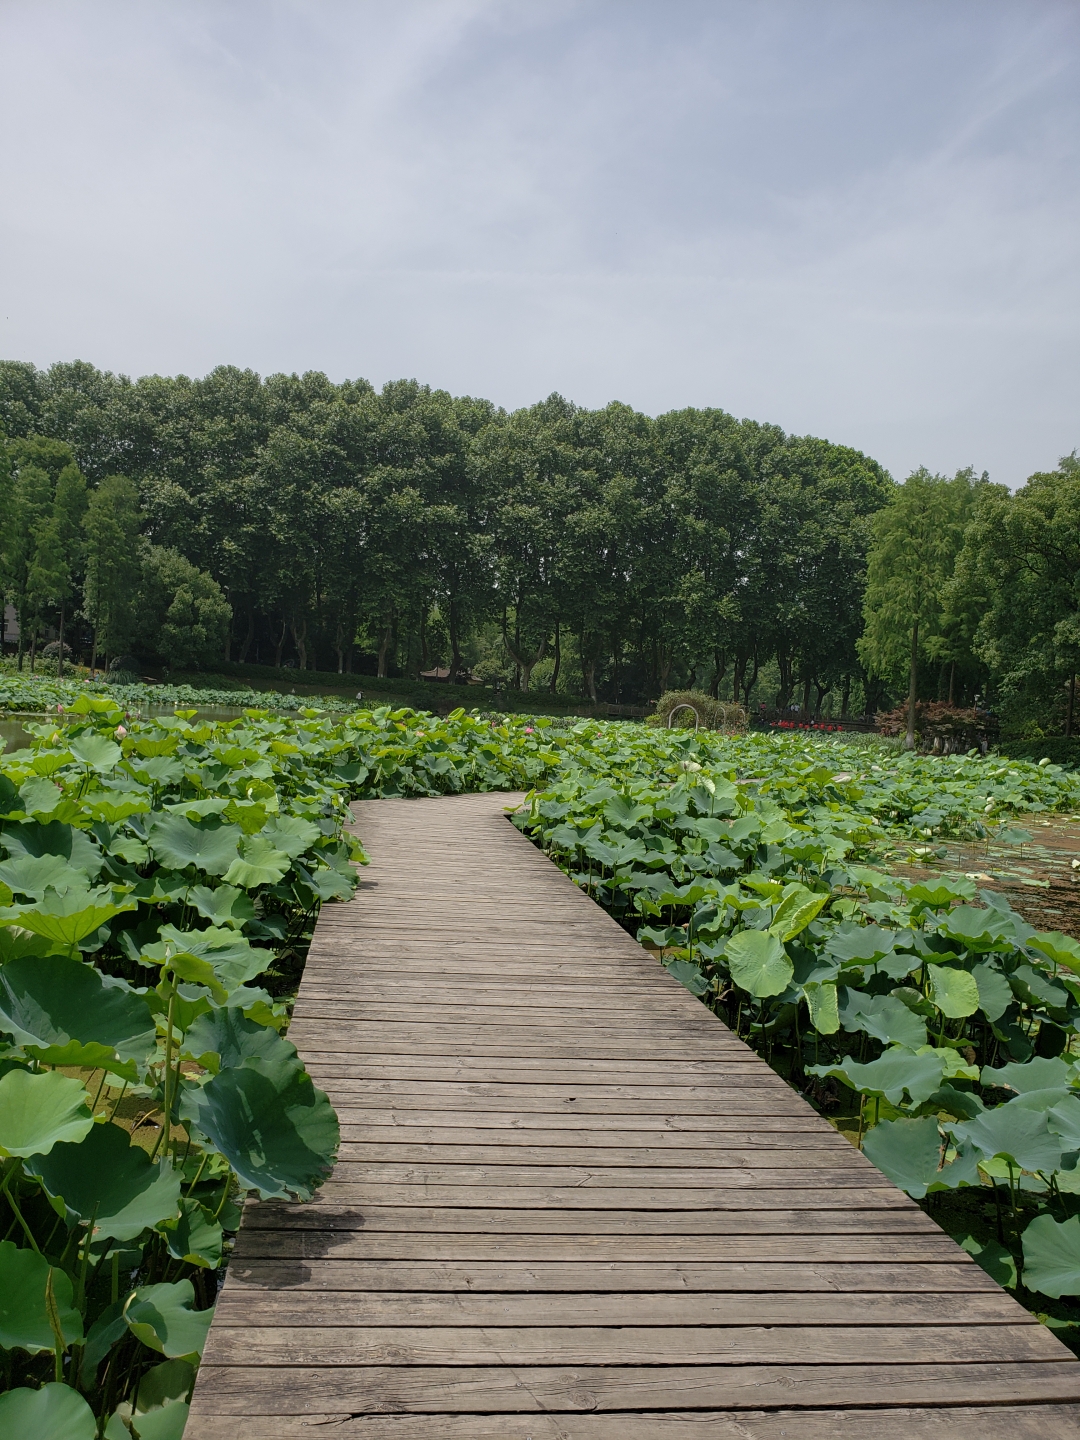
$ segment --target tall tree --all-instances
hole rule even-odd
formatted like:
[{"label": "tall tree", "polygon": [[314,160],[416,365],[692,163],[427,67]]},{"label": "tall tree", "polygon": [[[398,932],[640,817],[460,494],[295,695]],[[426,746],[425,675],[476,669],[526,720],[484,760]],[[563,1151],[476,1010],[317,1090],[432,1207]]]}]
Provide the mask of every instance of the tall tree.
[{"label": "tall tree", "polygon": [[96,666],[99,652],[116,655],[129,643],[135,616],[140,569],[138,546],[141,522],[138,493],[133,482],[125,476],[111,474],[91,495],[83,521],[86,549],[86,578],[84,592],[84,611],[93,628],[92,668]]}]

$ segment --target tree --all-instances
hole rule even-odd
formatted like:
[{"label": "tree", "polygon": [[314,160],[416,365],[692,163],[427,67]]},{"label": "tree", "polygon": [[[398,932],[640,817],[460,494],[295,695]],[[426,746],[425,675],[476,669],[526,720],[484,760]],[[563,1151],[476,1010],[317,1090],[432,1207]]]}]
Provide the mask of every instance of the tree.
[{"label": "tree", "polygon": [[143,543],[137,614],[133,630],[133,638],[138,652],[161,658],[176,668],[199,668],[220,657],[232,611],[221,589],[213,578],[172,549]]},{"label": "tree", "polygon": [[973,640],[976,651],[994,669],[1007,693],[1030,689],[1043,703],[1065,691],[1065,735],[1071,738],[1077,726],[1076,678],[1080,668],[1080,462],[1074,454],[1062,459],[1056,472],[1034,474],[1015,495],[1002,486],[987,486],[982,493],[957,569],[956,589],[980,613]]},{"label": "tree", "polygon": [[111,474],[91,494],[83,521],[86,549],[86,577],[84,591],[84,612],[93,627],[92,667],[96,667],[98,652],[117,654],[129,643],[135,619],[137,591],[141,568],[138,547],[141,522],[137,490],[133,482],[125,476]]},{"label": "tree", "polygon": [[921,468],[893,491],[888,504],[873,517],[873,543],[867,560],[867,584],[864,603],[865,630],[857,648],[867,668],[880,675],[897,674],[907,664],[908,685],[906,749],[914,749],[919,656],[932,653],[931,640],[939,635],[946,588],[963,543],[964,530],[975,503],[971,471],[960,471],[952,481]]}]

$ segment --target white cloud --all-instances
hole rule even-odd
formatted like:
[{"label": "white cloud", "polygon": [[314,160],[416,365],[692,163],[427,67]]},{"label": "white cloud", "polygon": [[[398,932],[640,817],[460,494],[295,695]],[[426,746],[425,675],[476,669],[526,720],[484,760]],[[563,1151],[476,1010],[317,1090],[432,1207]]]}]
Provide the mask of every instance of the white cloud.
[{"label": "white cloud", "polygon": [[1071,3],[910,3],[900,7],[792,0],[554,0],[544,4],[449,0],[277,3],[9,0],[0,9],[0,122],[8,139],[0,232],[0,354],[44,363],[77,356],[126,372],[201,372],[220,362],[386,379],[407,375],[514,407],[557,390],[587,405],[618,397],[650,411],[709,403],[867,448],[899,475],[920,462],[947,471],[970,462],[1013,484],[1077,444],[1078,316],[1077,66],[1080,16]]}]

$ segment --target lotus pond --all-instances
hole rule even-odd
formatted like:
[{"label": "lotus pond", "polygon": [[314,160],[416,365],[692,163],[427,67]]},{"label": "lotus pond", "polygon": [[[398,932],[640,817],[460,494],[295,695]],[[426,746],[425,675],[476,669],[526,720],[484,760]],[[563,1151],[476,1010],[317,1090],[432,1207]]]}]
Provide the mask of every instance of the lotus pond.
[{"label": "lotus pond", "polygon": [[1075,1036],[1080,1013],[1080,946],[1069,936],[1039,931],[972,879],[904,881],[889,871],[903,857],[929,866],[949,839],[1020,841],[1024,815],[1080,808],[1080,777],[1046,766],[904,756],[832,739],[694,734],[630,725],[366,709],[352,713],[250,711],[224,720],[195,711],[132,719],[117,694],[81,691],[63,716],[23,722],[27,743],[0,758],[0,1343],[5,1368],[0,1429],[26,1438],[176,1440],[244,1196],[310,1198],[333,1164],[338,1121],[286,1037],[290,1006],[319,906],[350,897],[362,853],[345,828],[350,797],[529,790],[516,822],[699,997],[725,1019],[1027,1303],[1068,1332],[1080,1283],[1080,1091]]}]

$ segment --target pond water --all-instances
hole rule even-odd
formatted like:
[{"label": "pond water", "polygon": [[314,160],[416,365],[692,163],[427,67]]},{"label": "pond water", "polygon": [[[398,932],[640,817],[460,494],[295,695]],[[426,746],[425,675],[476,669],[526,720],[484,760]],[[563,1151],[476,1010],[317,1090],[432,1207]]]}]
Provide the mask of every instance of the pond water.
[{"label": "pond water", "polygon": [[[38,723],[47,719],[44,715],[0,716],[0,754],[27,746],[31,737],[23,722]],[[240,718],[244,712],[244,707],[220,705],[199,707],[196,712],[196,719],[226,720]],[[142,707],[140,713],[145,719],[159,715],[172,715],[177,706],[150,706]]]}]

